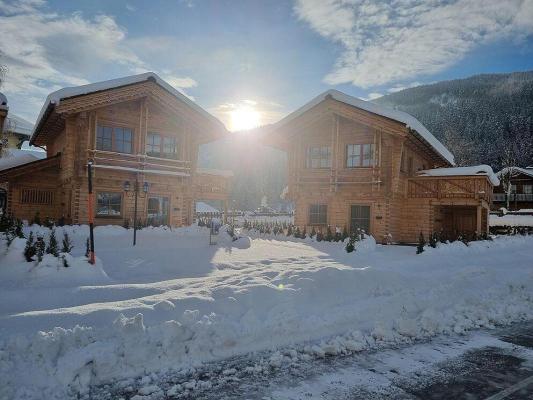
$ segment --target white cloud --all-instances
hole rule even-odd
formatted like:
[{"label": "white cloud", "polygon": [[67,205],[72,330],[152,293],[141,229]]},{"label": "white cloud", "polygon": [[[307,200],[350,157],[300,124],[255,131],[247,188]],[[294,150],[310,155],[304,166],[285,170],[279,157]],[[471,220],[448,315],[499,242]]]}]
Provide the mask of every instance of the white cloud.
[{"label": "white cloud", "polygon": [[383,96],[383,94],[381,93],[375,92],[370,92],[365,100],[372,100]]},{"label": "white cloud", "polygon": [[368,0],[296,0],[295,9],[296,15],[322,36],[342,45],[343,50],[330,73],[324,79],[329,84],[351,83],[364,88],[405,81],[421,75],[430,75],[443,70],[457,62],[476,46],[502,39],[520,40],[533,33],[533,0],[451,0],[392,0],[388,2],[375,2]]},{"label": "white cloud", "polygon": [[[3,89],[10,100],[15,100],[17,112],[29,118],[34,118],[48,93],[64,86],[80,85],[99,78],[108,79],[119,76],[144,72],[151,69],[149,64],[139,58],[127,38],[127,30],[117,24],[114,18],[106,15],[97,15],[92,18],[86,18],[80,13],[63,15],[47,11],[46,3],[41,0],[27,0],[10,3],[0,0],[0,19],[1,55],[0,62],[7,65],[8,71]],[[167,75],[170,84],[180,89],[194,87],[197,83],[192,78],[175,76],[170,70]]]}]

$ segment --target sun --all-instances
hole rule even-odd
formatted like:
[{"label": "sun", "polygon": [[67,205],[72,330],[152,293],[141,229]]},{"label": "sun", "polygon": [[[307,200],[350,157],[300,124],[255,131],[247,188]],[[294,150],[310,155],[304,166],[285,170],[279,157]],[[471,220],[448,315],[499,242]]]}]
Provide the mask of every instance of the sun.
[{"label": "sun", "polygon": [[239,131],[252,129],[259,126],[261,121],[261,116],[259,112],[251,106],[247,105],[241,105],[230,113],[231,121],[231,131]]}]

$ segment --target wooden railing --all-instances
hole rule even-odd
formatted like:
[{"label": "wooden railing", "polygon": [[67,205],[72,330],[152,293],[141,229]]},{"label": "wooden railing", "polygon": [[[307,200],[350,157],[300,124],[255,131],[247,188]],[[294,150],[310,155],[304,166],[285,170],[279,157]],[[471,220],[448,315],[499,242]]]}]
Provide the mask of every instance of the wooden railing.
[{"label": "wooden railing", "polygon": [[147,156],[143,154],[133,155],[135,154],[122,153],[98,150],[88,150],[88,159],[92,159],[96,165],[100,165],[124,167],[141,170],[157,170],[179,172],[191,174],[191,165],[190,161],[160,158]]},{"label": "wooden railing", "polygon": [[422,176],[408,179],[407,196],[411,198],[425,198],[448,199],[481,199],[490,202],[493,188],[486,176],[473,177],[451,177],[447,176],[439,177],[440,176],[431,177]]}]

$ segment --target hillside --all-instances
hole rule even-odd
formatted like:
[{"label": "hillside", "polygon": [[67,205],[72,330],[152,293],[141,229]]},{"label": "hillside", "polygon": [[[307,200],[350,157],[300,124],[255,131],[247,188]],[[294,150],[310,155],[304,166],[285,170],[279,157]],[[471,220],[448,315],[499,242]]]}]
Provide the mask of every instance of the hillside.
[{"label": "hillside", "polygon": [[533,71],[504,74],[485,74],[406,89],[374,100],[374,102],[402,110],[416,117],[439,139],[454,153],[458,165],[485,163],[500,169],[502,149],[509,148],[517,155],[517,163],[522,166],[533,165]]}]

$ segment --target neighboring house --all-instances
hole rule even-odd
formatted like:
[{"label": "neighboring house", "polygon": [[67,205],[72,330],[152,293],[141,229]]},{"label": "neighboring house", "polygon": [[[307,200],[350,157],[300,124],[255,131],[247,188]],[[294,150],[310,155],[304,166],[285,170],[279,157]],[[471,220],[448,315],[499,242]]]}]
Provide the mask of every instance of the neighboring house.
[{"label": "neighboring house", "polygon": [[41,218],[48,217],[75,224],[88,222],[88,160],[93,162],[96,224],[120,224],[133,222],[134,208],[134,190],[138,187],[138,219],[149,224],[178,226],[192,223],[195,199],[220,200],[226,205],[230,178],[222,172],[198,173],[196,166],[199,145],[221,137],[227,133],[222,123],[153,73],[147,73],[78,87],[61,89],[48,95],[37,121],[29,144],[46,147],[46,158],[0,171],[0,181],[9,184],[7,212],[16,217],[30,220],[38,211]]},{"label": "neighboring house", "polygon": [[295,224],[304,228],[326,230],[327,226],[350,229],[361,228],[370,233],[379,241],[385,241],[390,234],[394,242],[416,242],[421,231],[427,238],[432,232],[443,232],[449,236],[487,232],[489,212],[493,186],[500,183],[489,166],[454,168],[454,156],[418,121],[408,114],[354,98],[335,90],[329,90],[275,124],[262,128],[264,136],[269,143],[288,152],[288,187],[284,195],[295,203]]},{"label": "neighboring house", "polygon": [[[502,182],[502,184],[494,188],[493,203],[493,208],[498,209],[502,207],[507,208],[507,202],[509,205],[509,210],[529,209],[533,209],[533,167],[524,168],[516,167],[512,167],[508,168],[504,168],[496,174]],[[508,193],[503,184],[504,179],[508,179],[510,183],[510,193]]]},{"label": "neighboring house", "polygon": [[24,141],[29,141],[33,130],[33,124],[26,120],[10,112],[4,122],[3,137],[7,142],[7,148],[12,149],[20,149]]}]

